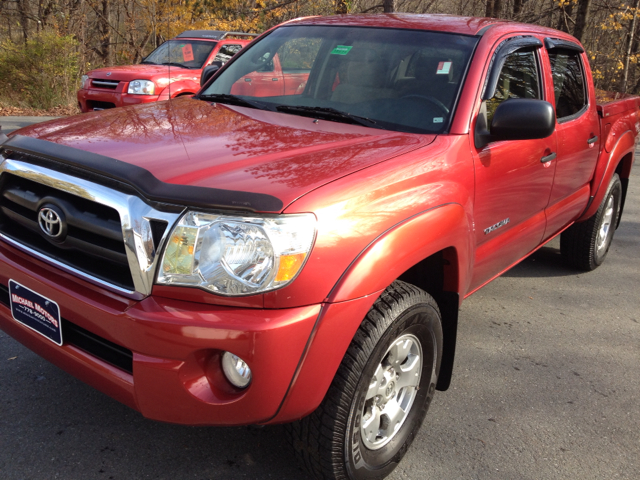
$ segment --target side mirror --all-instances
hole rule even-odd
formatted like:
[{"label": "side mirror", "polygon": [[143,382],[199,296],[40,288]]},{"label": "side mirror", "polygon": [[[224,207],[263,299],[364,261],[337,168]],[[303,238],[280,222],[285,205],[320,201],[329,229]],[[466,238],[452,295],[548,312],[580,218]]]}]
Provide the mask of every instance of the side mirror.
[{"label": "side mirror", "polygon": [[542,100],[532,99],[509,99],[498,106],[494,114],[489,132],[484,126],[484,121],[477,120],[475,139],[476,148],[481,148],[490,142],[504,140],[522,140],[546,138],[554,132],[556,122],[554,110],[550,103]]},{"label": "side mirror", "polygon": [[221,61],[214,61],[203,69],[201,75],[200,84],[201,88],[223,65]]}]

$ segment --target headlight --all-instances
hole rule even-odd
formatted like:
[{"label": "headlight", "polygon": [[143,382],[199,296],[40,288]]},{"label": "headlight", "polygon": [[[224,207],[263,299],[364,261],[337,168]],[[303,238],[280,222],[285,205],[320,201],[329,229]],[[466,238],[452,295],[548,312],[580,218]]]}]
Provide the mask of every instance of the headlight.
[{"label": "headlight", "polygon": [[129,83],[127,94],[131,94],[148,95],[153,95],[155,91],[155,86],[153,82],[148,80],[134,80]]},{"label": "headlight", "polygon": [[87,83],[89,79],[89,76],[87,75],[82,75],[81,78],[81,89],[86,89],[90,86]]},{"label": "headlight", "polygon": [[283,287],[295,278],[307,259],[315,237],[315,218],[312,214],[290,215],[275,217],[240,217],[191,212],[187,212],[174,228],[165,247],[157,282],[163,284],[200,287],[222,295],[245,295],[263,292]]}]

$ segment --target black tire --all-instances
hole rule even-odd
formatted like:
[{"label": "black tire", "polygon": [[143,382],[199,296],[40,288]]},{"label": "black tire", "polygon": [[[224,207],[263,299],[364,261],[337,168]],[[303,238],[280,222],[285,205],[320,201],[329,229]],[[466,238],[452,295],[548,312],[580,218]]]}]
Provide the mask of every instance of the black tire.
[{"label": "black tire", "polygon": [[395,468],[406,452],[422,424],[435,390],[442,354],[442,330],[440,313],[434,299],[423,291],[409,284],[397,281],[387,288],[371,309],[362,323],[352,341],[325,398],[319,408],[309,416],[288,426],[287,430],[292,444],[305,469],[318,479],[326,480],[333,479],[368,480],[385,478]]},{"label": "black tire", "polygon": [[618,175],[614,174],[607,191],[596,213],[586,221],[574,224],[561,234],[560,244],[561,254],[570,265],[585,271],[592,271],[603,263],[611,244],[615,230],[618,224],[622,194],[622,186]]}]

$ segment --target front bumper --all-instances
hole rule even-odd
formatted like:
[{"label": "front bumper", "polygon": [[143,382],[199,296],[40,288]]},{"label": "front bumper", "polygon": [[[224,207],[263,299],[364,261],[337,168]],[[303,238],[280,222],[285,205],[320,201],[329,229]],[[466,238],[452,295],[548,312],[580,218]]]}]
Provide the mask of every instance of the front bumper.
[{"label": "front bumper", "polygon": [[139,95],[127,94],[125,88],[128,88],[128,82],[122,82],[116,90],[98,89],[82,89],[77,92],[77,98],[80,108],[83,113],[111,108],[137,104],[157,102],[160,98],[160,95]]},{"label": "front bumper", "polygon": [[[139,302],[121,297],[52,267],[0,241],[0,328],[38,354],[87,383],[140,412],[147,418],[168,422],[195,425],[236,425],[266,423],[276,415],[283,402],[321,309],[320,305],[276,310],[224,307],[150,296]],[[124,352],[131,351],[130,371],[78,342],[63,339],[63,345],[59,346],[12,319],[7,290],[9,278],[57,302],[60,307],[63,325],[87,332],[108,346],[114,344]],[[220,355],[225,350],[238,355],[248,363],[253,373],[252,384],[242,391],[227,383],[220,366]]]}]

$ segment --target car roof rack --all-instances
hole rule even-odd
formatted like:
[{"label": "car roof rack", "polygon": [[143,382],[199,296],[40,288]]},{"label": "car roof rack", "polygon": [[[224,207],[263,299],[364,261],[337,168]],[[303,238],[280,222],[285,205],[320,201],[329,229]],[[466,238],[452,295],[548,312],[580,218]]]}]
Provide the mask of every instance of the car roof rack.
[{"label": "car roof rack", "polygon": [[216,40],[220,40],[224,39],[228,37],[238,37],[242,36],[247,37],[257,37],[257,34],[238,32],[217,31],[213,30],[189,30],[179,34],[174,38],[203,38]]}]

